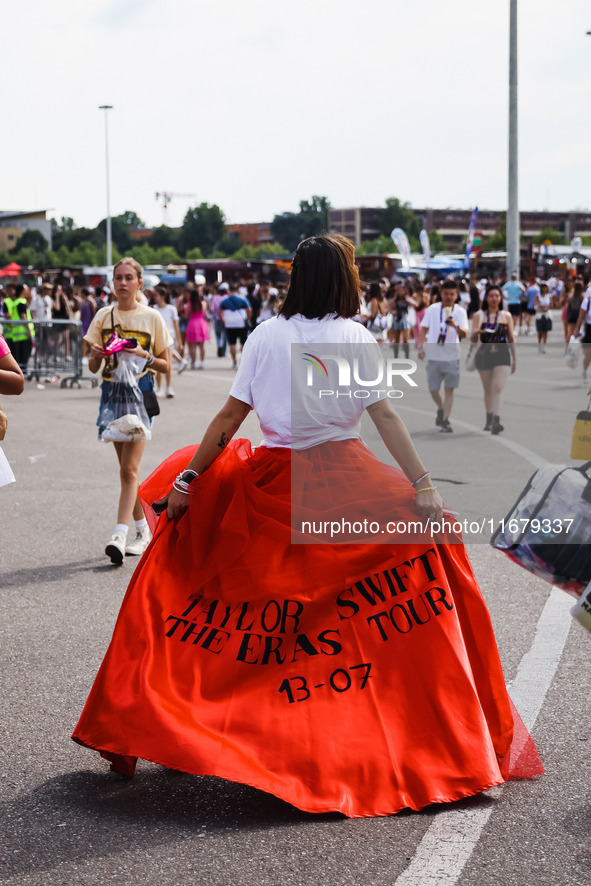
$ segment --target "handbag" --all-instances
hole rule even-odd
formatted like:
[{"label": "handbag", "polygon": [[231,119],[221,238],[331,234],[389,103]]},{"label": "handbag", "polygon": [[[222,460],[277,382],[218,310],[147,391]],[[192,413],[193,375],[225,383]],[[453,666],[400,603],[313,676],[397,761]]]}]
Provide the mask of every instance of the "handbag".
[{"label": "handbag", "polygon": [[4,440],[8,424],[8,420],[6,414],[2,410],[0,406],[0,441]]},{"label": "handbag", "polygon": [[591,479],[587,473],[591,465],[591,460],[580,467],[557,465],[545,465],[534,473],[508,515],[501,521],[491,540],[491,544],[527,570],[577,597],[591,579]]},{"label": "handbag", "polygon": [[142,390],[144,403],[148,417],[151,418],[160,414],[160,407],[159,402],[154,390]]},{"label": "handbag", "polygon": [[575,422],[572,435],[570,459],[582,459],[586,460],[591,459],[591,412],[589,408],[591,404],[591,398],[586,409],[578,413]]},{"label": "handbag", "polygon": [[476,368],[476,355],[478,348],[478,344],[471,344],[465,360],[465,369],[470,372],[474,371]]}]

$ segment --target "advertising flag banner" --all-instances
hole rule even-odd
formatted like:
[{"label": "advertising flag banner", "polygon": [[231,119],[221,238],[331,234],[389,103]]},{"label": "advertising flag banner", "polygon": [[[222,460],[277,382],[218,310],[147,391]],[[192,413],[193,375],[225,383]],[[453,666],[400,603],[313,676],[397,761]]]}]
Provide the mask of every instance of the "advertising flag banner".
[{"label": "advertising flag banner", "polygon": [[408,268],[410,267],[410,245],[406,234],[402,228],[395,228],[391,233],[391,238],[402,257],[403,267]]},{"label": "advertising flag banner", "polygon": [[478,207],[475,207],[472,213],[469,225],[464,263],[464,268],[465,270],[469,268],[471,254],[474,238],[478,213]]},{"label": "advertising flag banner", "polygon": [[431,253],[429,237],[427,230],[422,229],[419,236],[420,241],[423,252],[425,257],[426,265],[428,266],[430,262],[431,257]]}]

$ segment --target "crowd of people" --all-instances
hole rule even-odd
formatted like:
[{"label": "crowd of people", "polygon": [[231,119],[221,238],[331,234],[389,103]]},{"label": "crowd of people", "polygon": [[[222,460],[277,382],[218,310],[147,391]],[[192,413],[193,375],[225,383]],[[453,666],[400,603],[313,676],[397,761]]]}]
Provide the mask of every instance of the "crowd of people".
[{"label": "crowd of people", "polygon": [[[160,283],[139,293],[141,302],[156,309],[162,314],[174,343],[171,352],[179,373],[186,369],[201,370],[205,369],[205,343],[215,337],[218,358],[230,354],[233,368],[237,368],[238,345],[243,346],[248,335],[262,322],[278,314],[288,289],[282,284],[273,287],[266,278],[259,281],[236,278],[213,285],[189,283],[185,285]],[[481,277],[474,276],[458,279],[456,301],[466,312],[468,320],[480,310],[487,290],[493,285],[500,287],[503,309],[511,313],[515,336],[537,334],[540,353],[544,351],[552,322],[550,310],[560,309],[566,347],[577,326],[587,285],[582,277],[562,279],[534,280],[526,285],[513,276],[508,280],[499,276]],[[115,301],[115,294],[110,286],[96,287],[43,282],[39,287],[9,283],[0,288],[0,318],[24,322],[16,326],[6,327],[4,335],[16,360],[25,372],[36,339],[34,321],[79,321],[83,339],[97,310]],[[394,356],[409,356],[411,344],[418,350],[421,342],[420,326],[426,309],[441,298],[443,278],[424,283],[414,276],[404,280],[395,278],[361,282],[361,307],[355,320],[368,328],[377,340],[391,345]],[[157,390],[168,397],[174,397],[170,369],[163,384],[158,379]],[[86,363],[89,353],[88,344],[83,342],[83,356]],[[64,332],[61,340],[69,349],[69,339]]]},{"label": "crowd of people", "polygon": [[[565,350],[573,336],[582,334],[582,343],[591,346],[591,306],[587,282],[581,277],[535,279],[526,285],[513,274],[510,279],[501,276],[434,279],[426,283],[415,277],[360,281],[360,307],[353,321],[362,324],[392,356],[409,358],[412,349],[426,362],[429,389],[436,407],[436,424],[442,433],[453,433],[450,418],[455,390],[459,384],[459,342],[468,336],[473,345],[481,344],[472,367],[479,372],[483,387],[486,418],[484,429],[496,435],[504,430],[500,417],[503,390],[508,377],[517,367],[516,337],[537,334],[539,352],[545,353],[548,335],[552,327],[552,311],[560,310]],[[269,279],[248,280],[237,277],[214,285],[202,283],[142,285],[137,292],[138,303],[155,309],[161,316],[170,339],[167,365],[163,372],[154,371],[156,397],[175,397],[171,373],[206,369],[206,344],[215,338],[217,358],[230,357],[233,370],[238,368],[239,353],[254,330],[262,323],[280,314],[288,290],[284,284],[271,285]],[[115,287],[70,286],[65,283],[43,283],[36,288],[10,282],[0,289],[0,316],[14,321],[3,329],[11,353],[25,375],[35,343],[35,321],[78,321],[81,330],[83,363],[88,364],[90,349],[87,333],[97,313],[118,301]],[[69,328],[57,328],[36,345],[48,351],[62,348],[68,361],[71,345]],[[583,351],[583,380],[591,360],[591,347]]]}]

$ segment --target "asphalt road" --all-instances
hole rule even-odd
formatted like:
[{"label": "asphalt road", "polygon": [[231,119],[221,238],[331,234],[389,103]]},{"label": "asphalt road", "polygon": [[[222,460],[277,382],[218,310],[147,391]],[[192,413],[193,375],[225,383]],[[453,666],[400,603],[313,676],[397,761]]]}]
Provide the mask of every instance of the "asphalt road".
[{"label": "asphalt road", "polygon": [[[378,819],[347,820],[338,815],[312,816],[251,788],[214,779],[188,776],[142,762],[133,782],[122,781],[110,774],[104,760],[69,740],[108,641],[134,563],[113,569],[102,553],[115,521],[118,484],[114,451],[94,438],[98,393],[84,383],[79,390],[29,384],[23,397],[2,399],[11,423],[4,447],[18,481],[0,490],[2,509],[0,560],[1,754],[0,881],[7,884],[188,884],[212,886],[294,883],[304,886],[375,886],[447,884],[505,886],[534,882],[548,886],[591,884],[591,814],[589,716],[590,636],[573,622],[564,645],[552,645],[571,622],[565,594],[559,595],[557,620],[537,644],[532,687],[521,691],[525,701],[538,692],[542,705],[532,730],[547,773],[535,782],[515,782],[464,803]],[[563,364],[559,332],[554,331],[546,354],[538,354],[533,338],[519,340],[519,370],[507,384],[501,437],[481,433],[484,411],[478,374],[463,374],[452,417],[454,435],[440,435],[434,424],[434,411],[419,367],[420,388],[400,402],[400,411],[449,506],[460,514],[496,520],[507,512],[536,465],[544,461],[567,464],[574,414],[585,407],[587,386]],[[489,532],[468,549],[490,609],[508,682],[519,683],[518,668],[531,649],[552,588],[487,546]],[[210,347],[205,372],[187,372],[174,380],[177,398],[162,402],[162,413],[143,461],[144,476],[175,448],[197,441],[228,393],[233,375],[229,359],[217,359]],[[468,845],[466,864],[456,873],[445,859],[456,855]],[[260,440],[256,418],[250,415],[240,434]],[[429,869],[412,874],[425,844]],[[486,821],[477,834],[471,823],[483,814]],[[548,691],[539,688],[546,674]]]}]

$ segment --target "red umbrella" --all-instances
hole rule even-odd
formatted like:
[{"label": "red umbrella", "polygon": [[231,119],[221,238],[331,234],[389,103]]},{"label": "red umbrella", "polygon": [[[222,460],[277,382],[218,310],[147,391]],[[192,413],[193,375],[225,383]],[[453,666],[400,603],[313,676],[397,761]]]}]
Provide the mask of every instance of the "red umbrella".
[{"label": "red umbrella", "polygon": [[20,274],[21,266],[14,262],[12,262],[5,267],[0,270],[0,277],[16,277]]}]

